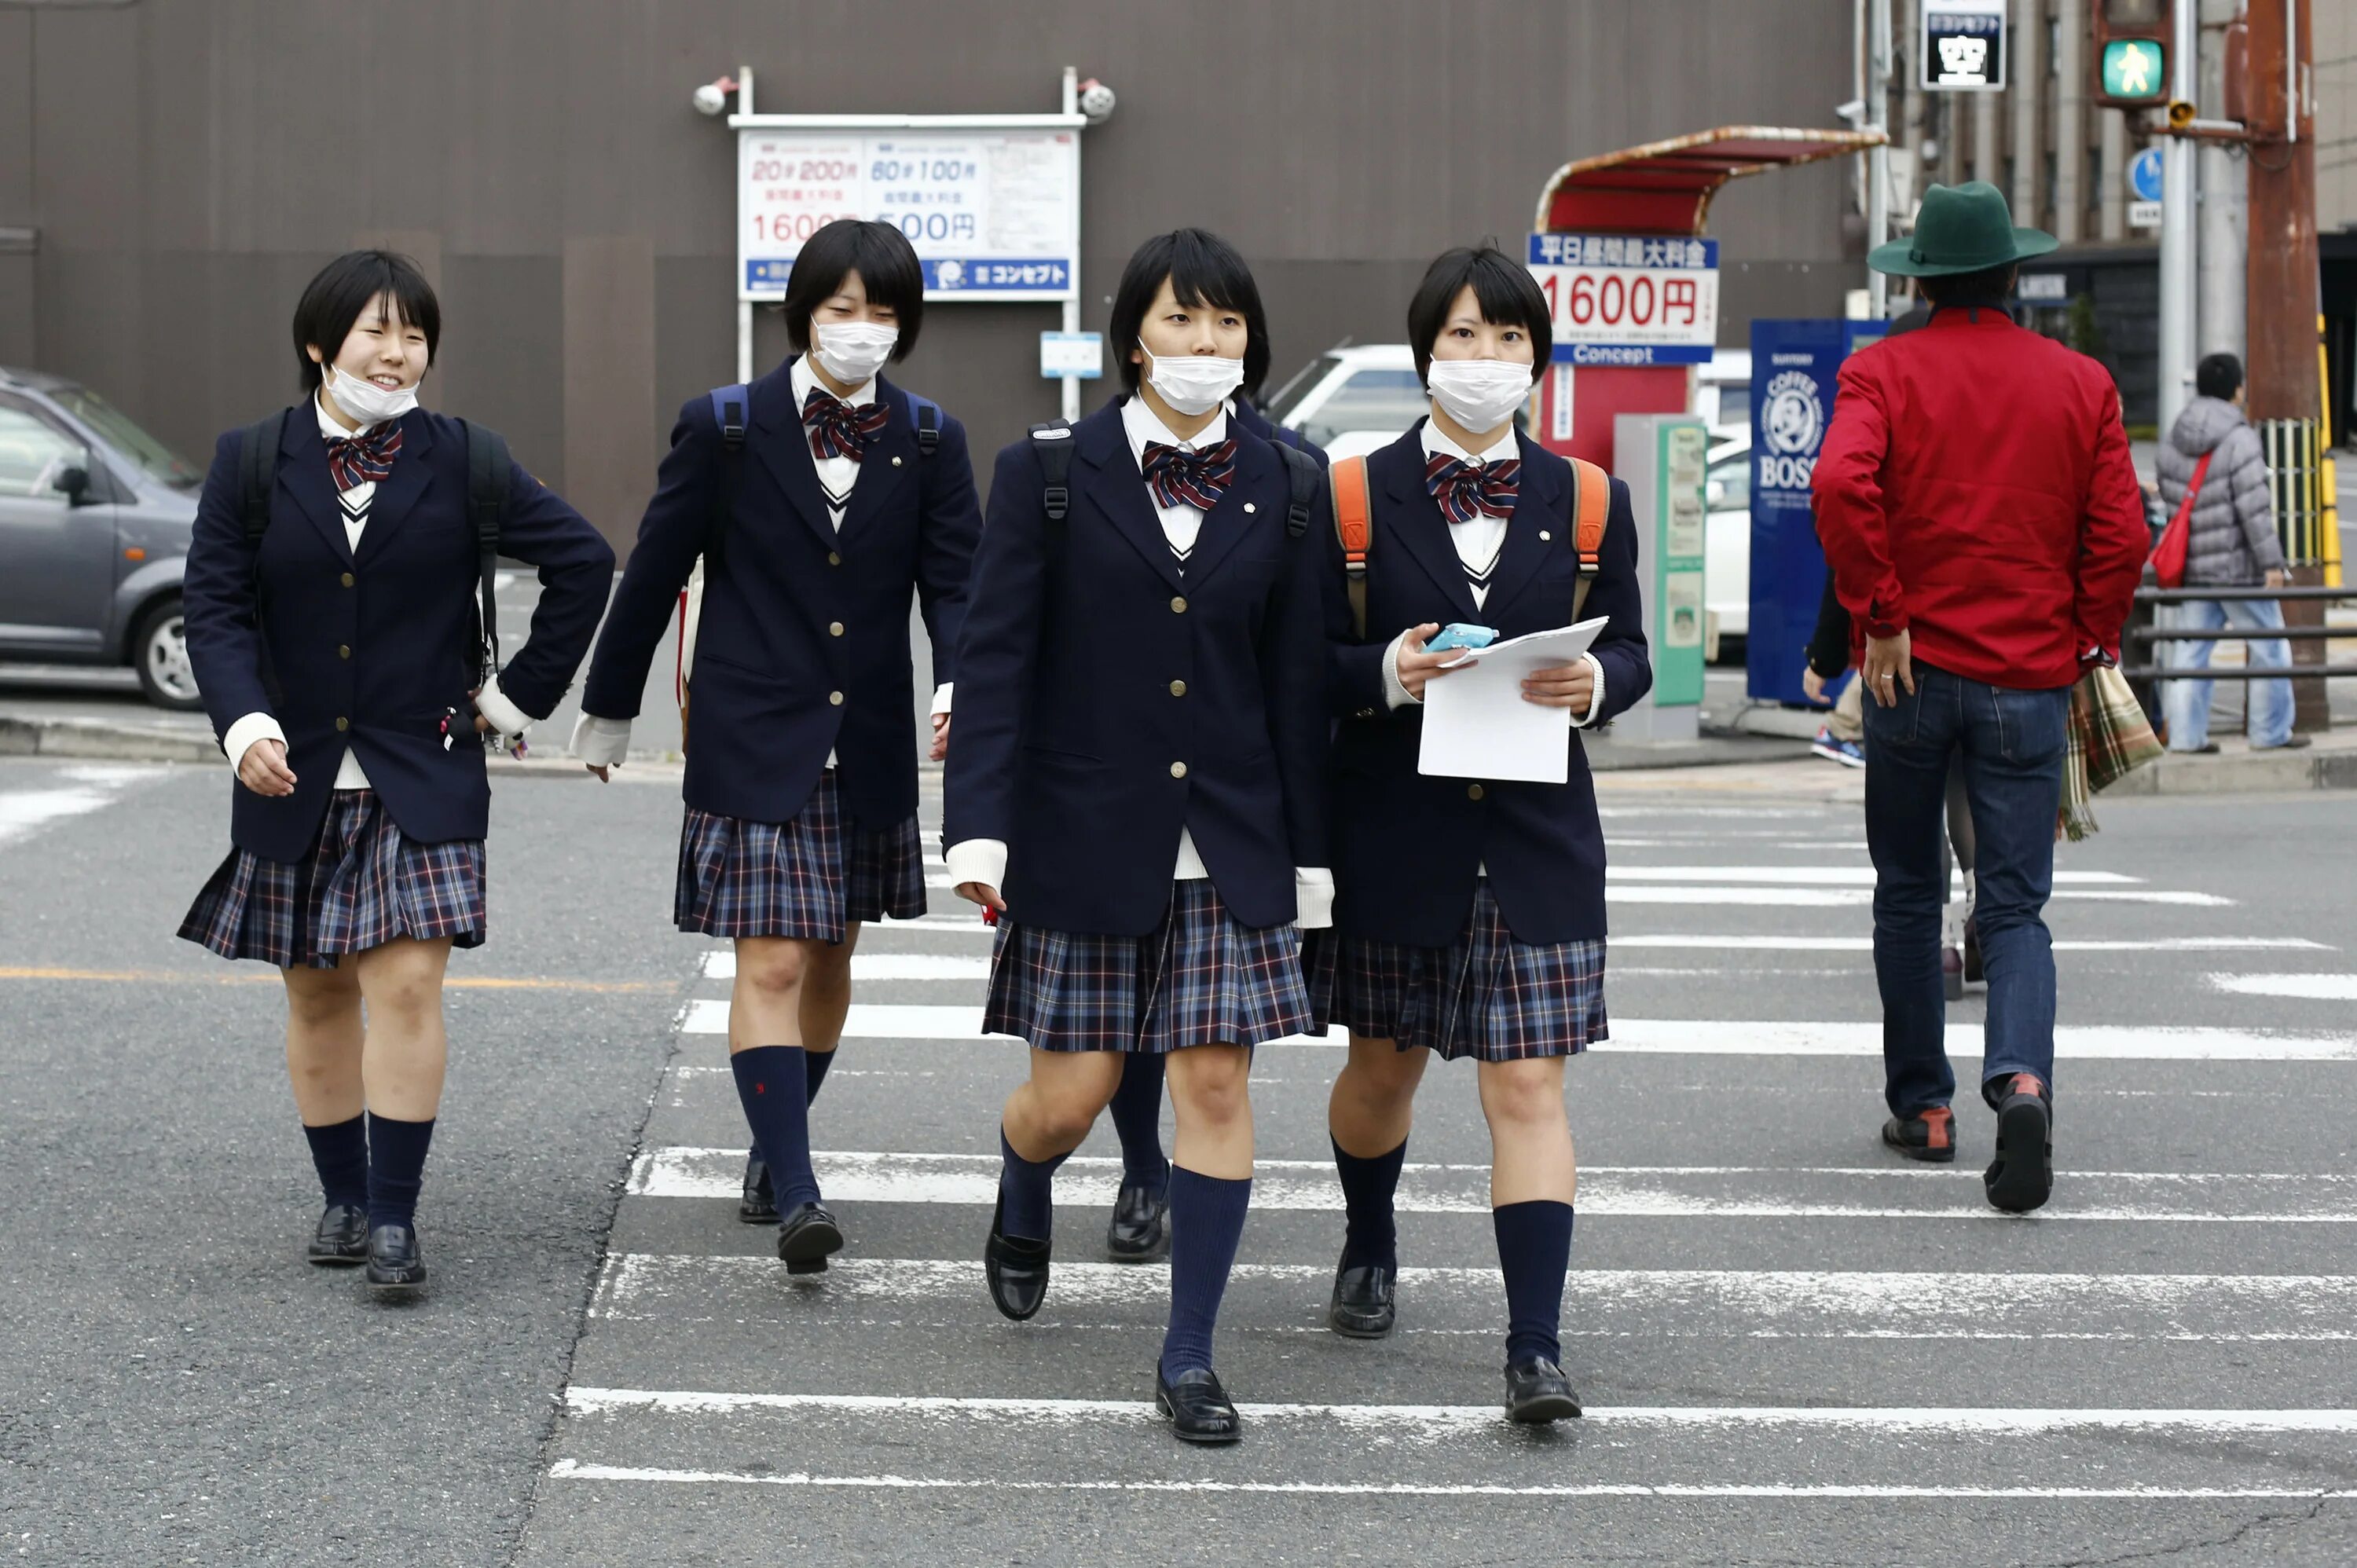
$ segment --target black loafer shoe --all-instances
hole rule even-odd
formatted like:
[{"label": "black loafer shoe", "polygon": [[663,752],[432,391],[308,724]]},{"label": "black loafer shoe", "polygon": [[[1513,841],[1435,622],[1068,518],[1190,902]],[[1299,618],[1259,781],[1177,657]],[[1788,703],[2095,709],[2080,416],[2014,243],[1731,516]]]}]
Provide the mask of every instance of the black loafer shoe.
[{"label": "black loafer shoe", "polygon": [[1945,1106],[1932,1106],[1911,1117],[1887,1119],[1881,1133],[1883,1143],[1911,1159],[1928,1163],[1953,1163],[1955,1156],[1954,1128],[1952,1110]]},{"label": "black loafer shoe", "polygon": [[1374,1340],[1388,1336],[1395,1324],[1395,1269],[1382,1264],[1351,1265],[1339,1266],[1329,1304],[1329,1325],[1340,1337]]},{"label": "black loafer shoe", "polygon": [[371,1290],[382,1293],[404,1293],[423,1286],[427,1275],[415,1230],[411,1225],[387,1224],[374,1227],[368,1235],[365,1283]]},{"label": "black loafer shoe", "polygon": [[780,1217],[775,1202],[772,1186],[766,1164],[758,1150],[748,1152],[743,1180],[739,1209],[739,1219],[746,1224],[777,1224]]},{"label": "black loafer shoe", "polygon": [[365,1208],[351,1204],[330,1204],[325,1208],[307,1252],[308,1262],[323,1266],[351,1266],[366,1262],[369,1255],[369,1231]]},{"label": "black loafer shoe", "polygon": [[2052,1183],[2051,1110],[2037,1078],[2025,1073],[2014,1075],[1998,1102],[1996,1155],[1984,1177],[1988,1200],[1995,1208],[2011,1212],[2028,1212],[2041,1207],[2050,1198]]},{"label": "black loafer shoe", "polygon": [[828,1256],[843,1248],[844,1238],[839,1223],[828,1209],[816,1203],[798,1204],[782,1217],[777,1241],[778,1257],[788,1265],[790,1273],[819,1273],[826,1270]]},{"label": "black loafer shoe", "polygon": [[1216,1375],[1208,1369],[1188,1369],[1174,1381],[1164,1378],[1157,1363],[1156,1400],[1157,1412],[1171,1420],[1174,1434],[1184,1442],[1200,1444],[1228,1444],[1240,1439],[1240,1416]]},{"label": "black loafer shoe", "polygon": [[1003,1316],[1014,1321],[1024,1321],[1034,1316],[1043,1304],[1049,1283],[1051,1244],[1049,1240],[1009,1237],[1002,1230],[1003,1199],[996,1208],[985,1254],[985,1275],[992,1300]]},{"label": "black loafer shoe", "polygon": [[1510,1422],[1525,1424],[1543,1424],[1582,1415],[1581,1408],[1565,1373],[1555,1362],[1541,1358],[1509,1365],[1504,1373],[1506,1386],[1505,1414]]},{"label": "black loafer shoe", "polygon": [[1167,1188],[1158,1193],[1143,1184],[1125,1180],[1120,1187],[1107,1233],[1106,1250],[1111,1261],[1122,1262],[1147,1262],[1168,1258],[1169,1248]]}]

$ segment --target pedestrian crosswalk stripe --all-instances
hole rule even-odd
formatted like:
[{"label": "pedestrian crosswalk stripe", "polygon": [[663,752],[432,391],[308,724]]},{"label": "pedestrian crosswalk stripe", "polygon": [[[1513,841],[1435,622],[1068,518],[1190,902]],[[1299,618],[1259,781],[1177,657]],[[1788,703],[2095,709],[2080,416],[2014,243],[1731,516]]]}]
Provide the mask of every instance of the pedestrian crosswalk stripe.
[{"label": "pedestrian crosswalk stripe", "polygon": [[2234,994],[2278,997],[2307,1000],[2357,1001],[2357,974],[2309,973],[2253,974],[2221,974],[2209,976],[2212,988]]}]

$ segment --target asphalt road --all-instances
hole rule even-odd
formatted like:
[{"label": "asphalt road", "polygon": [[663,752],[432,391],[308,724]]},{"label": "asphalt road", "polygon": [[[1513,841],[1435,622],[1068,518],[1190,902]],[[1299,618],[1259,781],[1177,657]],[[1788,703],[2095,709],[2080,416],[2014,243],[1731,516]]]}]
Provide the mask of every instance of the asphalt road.
[{"label": "asphalt road", "polygon": [[[178,916],[224,844],[219,769],[0,763],[0,1257],[11,1301],[0,1371],[0,1553],[39,1563],[2344,1563],[2357,1558],[2357,1142],[2348,1112],[2357,1061],[2357,854],[2340,797],[2106,801],[2051,910],[2063,973],[2058,1197],[2032,1219],[1996,1218],[1979,1200],[1991,1118],[1960,1097],[1964,1164],[1941,1172],[1885,1158],[1857,778],[1821,764],[1612,777],[1614,1037],[1569,1075],[1584,1176],[1565,1355],[1589,1416],[1542,1435],[1495,1420],[1501,1302],[1483,1208],[1486,1140],[1465,1069],[1429,1075],[1403,1192],[1402,1332],[1381,1345],[1340,1342],[1319,1326],[1340,1229],[1321,1114],[1336,1054],[1311,1043],[1268,1047],[1254,1076],[1262,1167],[1219,1350],[1249,1429],[1233,1451],[1182,1450],[1147,1411],[1165,1278],[1094,1261],[1114,1173],[1103,1128],[1060,1181],[1059,1273],[1039,1320],[1003,1323],[979,1282],[1000,1099],[1020,1071],[1019,1047],[974,1038],[988,939],[937,892],[931,918],[867,933],[852,1035],[814,1117],[822,1178],[851,1236],[833,1273],[791,1283],[733,1203],[743,1134],[724,1059],[726,974],[668,922],[676,776],[635,767],[609,789],[556,775],[499,781],[490,946],[454,963],[452,1081],[419,1219],[436,1280],[424,1302],[390,1310],[298,1261],[317,1199],[278,1063],[276,984],[173,940]],[[1954,1008],[1953,1044],[1969,1050],[1984,1001]]]}]

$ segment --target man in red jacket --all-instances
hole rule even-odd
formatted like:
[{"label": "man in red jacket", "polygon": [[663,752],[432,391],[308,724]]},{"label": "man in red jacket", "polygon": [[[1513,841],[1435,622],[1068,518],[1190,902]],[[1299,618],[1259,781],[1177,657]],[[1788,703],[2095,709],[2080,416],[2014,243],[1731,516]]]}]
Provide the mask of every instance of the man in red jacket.
[{"label": "man in red jacket", "polygon": [[1927,191],[1912,238],[1876,249],[1868,265],[1918,280],[1934,312],[1923,329],[1865,349],[1847,361],[1813,481],[1819,536],[1864,645],[1867,832],[1877,873],[1874,956],[1884,1015],[1888,1144],[1914,1159],[1953,1162],[1955,1147],[1940,950],[1946,875],[1939,835],[1951,756],[1960,757],[1978,840],[1975,918],[1989,990],[1981,1094],[1998,1115],[1995,1158],[1984,1176],[1990,1202],[2004,1210],[2032,1210],[2050,1196],[2055,969],[2045,923],[2072,686],[2090,664],[2113,660],[2149,539],[2115,387],[2101,365],[2015,325],[2007,313],[2018,260],[2053,250],[2053,237],[2013,225],[2001,193],[1977,182]]}]

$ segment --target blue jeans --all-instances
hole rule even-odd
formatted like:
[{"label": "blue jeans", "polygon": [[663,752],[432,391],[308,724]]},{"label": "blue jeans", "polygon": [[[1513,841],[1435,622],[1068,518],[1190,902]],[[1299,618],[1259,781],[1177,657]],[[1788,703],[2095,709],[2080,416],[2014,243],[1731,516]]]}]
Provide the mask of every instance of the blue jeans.
[{"label": "blue jeans", "polygon": [[[2278,600],[2194,600],[2175,606],[2171,629],[2212,631],[2230,625],[2247,629],[2282,629],[2285,624]],[[2163,700],[2171,750],[2197,750],[2207,742],[2213,681],[2204,679],[2165,682]],[[2290,737],[2294,717],[2294,701],[2288,679],[2247,682],[2246,730],[2254,748],[2281,747]],[[2253,668],[2288,669],[2291,660],[2287,642],[2278,639],[2251,639],[2244,642],[2246,662]],[[2173,669],[2209,665],[2217,643],[2206,640],[2171,643],[2169,662]]]},{"label": "blue jeans", "polygon": [[1878,876],[1874,902],[1874,960],[1883,1009],[1887,1102],[1902,1118],[1950,1103],[1956,1083],[1944,1049],[1945,1004],[1941,963],[1941,918],[1949,880],[1942,831],[1952,758],[1960,767],[1975,834],[1976,928],[1988,987],[1982,1092],[2017,1072],[2031,1072],[2051,1086],[2057,984],[2050,935],[2040,913],[2051,891],[2053,844],[2065,753],[2069,689],[2008,690],[1918,663],[1914,664],[1915,693],[1899,688],[1896,706],[1865,705],[1867,836]]}]

